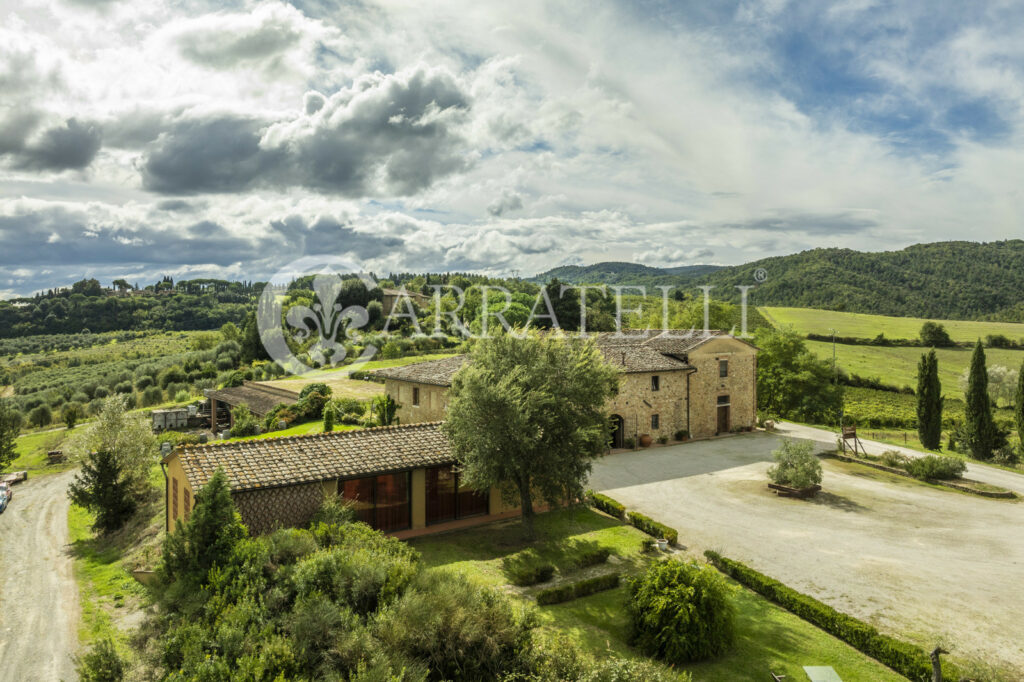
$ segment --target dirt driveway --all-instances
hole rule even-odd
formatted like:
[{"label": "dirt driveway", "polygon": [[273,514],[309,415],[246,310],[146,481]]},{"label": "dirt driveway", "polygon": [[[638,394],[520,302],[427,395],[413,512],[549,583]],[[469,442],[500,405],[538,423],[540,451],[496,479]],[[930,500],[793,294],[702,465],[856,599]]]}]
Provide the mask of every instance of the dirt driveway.
[{"label": "dirt driveway", "polygon": [[781,436],[759,433],[610,456],[596,462],[589,486],[680,530],[680,542],[698,554],[709,547],[741,561],[839,609],[865,619],[881,629],[928,646],[939,640],[958,657],[993,662],[1024,671],[1024,640],[1020,624],[1024,607],[1024,503],[987,499],[930,488],[909,480],[881,481],[855,467],[832,460],[824,461],[823,493],[814,502],[779,498],[767,491],[765,473]]},{"label": "dirt driveway", "polygon": [[29,480],[14,487],[14,497],[6,511],[0,515],[0,682],[73,680],[77,678],[71,657],[77,645],[78,595],[68,548],[67,501],[66,488],[75,473],[69,472]]}]

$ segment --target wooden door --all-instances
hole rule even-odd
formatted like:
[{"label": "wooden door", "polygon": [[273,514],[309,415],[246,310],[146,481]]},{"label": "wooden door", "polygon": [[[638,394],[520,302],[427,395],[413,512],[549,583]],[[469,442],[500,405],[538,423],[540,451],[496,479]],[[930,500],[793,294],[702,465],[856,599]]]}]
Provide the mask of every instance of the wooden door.
[{"label": "wooden door", "polygon": [[728,432],[730,428],[730,405],[719,405],[717,411],[717,432],[719,434]]}]

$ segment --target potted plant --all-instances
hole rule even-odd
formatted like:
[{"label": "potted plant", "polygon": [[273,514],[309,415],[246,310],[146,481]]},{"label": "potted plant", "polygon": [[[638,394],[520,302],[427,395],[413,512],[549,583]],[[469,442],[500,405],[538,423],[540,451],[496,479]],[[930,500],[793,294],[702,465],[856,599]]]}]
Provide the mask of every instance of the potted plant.
[{"label": "potted plant", "polygon": [[655,540],[657,548],[661,551],[667,551],[668,547],[668,543],[667,539],[663,538],[659,538]]},{"label": "potted plant", "polygon": [[689,434],[688,430],[684,429],[680,429],[675,432],[674,436],[676,441],[683,441],[689,439]]},{"label": "potted plant", "polygon": [[768,487],[783,496],[810,497],[821,489],[822,469],[820,461],[813,453],[812,443],[788,440],[772,453],[775,463],[768,470],[769,483]]}]

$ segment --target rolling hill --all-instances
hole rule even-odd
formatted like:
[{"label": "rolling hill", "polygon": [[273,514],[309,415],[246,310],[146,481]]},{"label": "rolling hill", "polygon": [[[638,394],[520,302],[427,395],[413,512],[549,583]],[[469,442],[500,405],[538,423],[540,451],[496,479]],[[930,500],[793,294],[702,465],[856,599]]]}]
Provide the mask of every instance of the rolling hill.
[{"label": "rolling hill", "polygon": [[[834,248],[810,250],[790,255],[767,258],[737,266],[691,266],[685,270],[656,268],[630,263],[602,263],[590,266],[564,266],[536,276],[538,282],[555,276],[569,283],[641,284],[692,287],[698,284],[716,285],[714,295],[739,300],[734,286],[757,284],[750,294],[752,303],[759,306],[813,308],[904,317],[968,320],[980,318],[1024,323],[1024,239],[985,243],[956,241],[914,245],[898,251],[868,252]],[[760,270],[766,277],[759,284],[754,273]]]}]

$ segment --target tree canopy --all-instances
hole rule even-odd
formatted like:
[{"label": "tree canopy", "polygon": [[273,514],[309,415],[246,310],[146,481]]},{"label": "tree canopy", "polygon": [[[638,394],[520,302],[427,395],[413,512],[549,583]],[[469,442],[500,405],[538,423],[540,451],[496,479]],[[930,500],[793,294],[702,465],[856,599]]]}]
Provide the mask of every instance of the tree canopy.
[{"label": "tree canopy", "polygon": [[770,415],[811,423],[835,423],[838,419],[842,405],[843,389],[837,382],[830,362],[818,358],[807,349],[803,339],[793,330],[775,330],[763,328],[757,331],[756,343],[759,348],[757,382],[758,408]]},{"label": "tree canopy", "polygon": [[531,534],[535,498],[554,506],[581,498],[592,459],[608,446],[609,426],[604,405],[618,388],[618,372],[606,362],[592,341],[551,334],[543,336],[531,332],[521,337],[509,333],[475,341],[467,362],[453,379],[446,423],[441,427],[448,437],[467,486],[477,489],[499,486],[506,501],[520,503],[524,527]]}]

